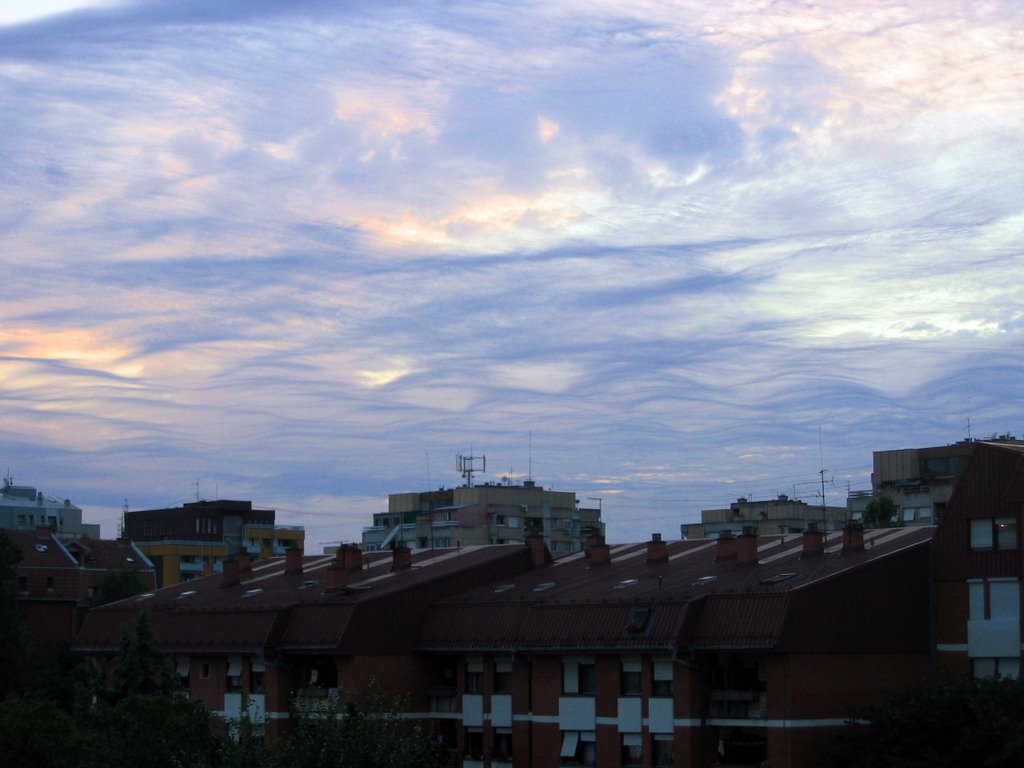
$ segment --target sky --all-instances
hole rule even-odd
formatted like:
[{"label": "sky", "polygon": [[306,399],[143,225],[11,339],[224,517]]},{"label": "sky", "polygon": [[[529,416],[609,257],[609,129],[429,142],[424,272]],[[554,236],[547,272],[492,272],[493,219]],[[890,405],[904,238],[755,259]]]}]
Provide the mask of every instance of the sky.
[{"label": "sky", "polygon": [[487,456],[486,482],[528,479],[602,506],[610,542],[674,537],[704,509],[784,494],[821,504],[844,504],[848,491],[869,490],[872,452],[1024,432],[1024,9],[1020,2],[721,0],[717,2],[328,2],[324,0],[191,0],[1,2],[0,16],[0,461],[15,480],[76,504],[113,537],[121,510],[171,506],[199,498],[239,498],[277,510],[279,523],[306,526],[307,548],[356,539],[393,493],[459,485],[456,455]]}]

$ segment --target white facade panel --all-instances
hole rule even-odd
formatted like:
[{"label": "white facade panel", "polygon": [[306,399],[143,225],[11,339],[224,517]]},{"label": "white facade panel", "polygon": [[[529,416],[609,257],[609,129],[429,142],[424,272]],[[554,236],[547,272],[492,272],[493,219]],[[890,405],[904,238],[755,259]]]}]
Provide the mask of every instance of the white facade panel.
[{"label": "white facade panel", "polygon": [[559,698],[559,730],[588,731],[594,731],[596,727],[596,701],[593,697],[571,696],[564,696]]}]

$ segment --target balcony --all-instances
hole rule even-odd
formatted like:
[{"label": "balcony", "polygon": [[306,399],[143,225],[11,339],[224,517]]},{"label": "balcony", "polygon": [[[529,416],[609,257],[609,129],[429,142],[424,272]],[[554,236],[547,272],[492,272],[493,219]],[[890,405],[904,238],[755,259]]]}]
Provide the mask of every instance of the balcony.
[{"label": "balcony", "polygon": [[767,696],[765,691],[760,690],[712,689],[709,715],[713,718],[738,719],[765,719],[767,710]]}]

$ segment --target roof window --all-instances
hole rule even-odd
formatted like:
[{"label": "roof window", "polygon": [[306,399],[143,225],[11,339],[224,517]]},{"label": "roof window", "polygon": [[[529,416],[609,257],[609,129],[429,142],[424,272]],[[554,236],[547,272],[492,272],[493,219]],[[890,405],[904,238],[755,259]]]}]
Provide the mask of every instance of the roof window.
[{"label": "roof window", "polygon": [[248,590],[243,594],[243,598],[247,598],[255,596],[262,594],[264,590],[261,588],[253,588]]},{"label": "roof window", "polygon": [[797,577],[799,573],[791,572],[787,572],[785,573],[780,573],[760,581],[760,585],[773,585],[781,583]]},{"label": "roof window", "polygon": [[635,578],[632,578],[621,581],[612,588],[616,589],[624,589],[637,584],[639,580]]},{"label": "roof window", "polygon": [[186,590],[179,594],[177,599],[182,599],[194,596],[198,592],[195,590]]},{"label": "roof window", "polygon": [[506,592],[514,588],[516,584],[505,584],[501,585],[494,589],[494,593],[501,593]]},{"label": "roof window", "polygon": [[538,584],[533,588],[532,592],[540,592],[548,590],[555,586],[555,582],[543,582]]},{"label": "roof window", "polygon": [[44,544],[36,544],[35,549],[37,552],[44,553],[48,552],[48,545]]},{"label": "roof window", "polygon": [[697,579],[693,584],[695,586],[703,586],[715,581],[718,577],[714,575],[704,576]]},{"label": "roof window", "polygon": [[141,594],[137,599],[137,602],[145,600],[154,597],[156,593],[150,592]]}]

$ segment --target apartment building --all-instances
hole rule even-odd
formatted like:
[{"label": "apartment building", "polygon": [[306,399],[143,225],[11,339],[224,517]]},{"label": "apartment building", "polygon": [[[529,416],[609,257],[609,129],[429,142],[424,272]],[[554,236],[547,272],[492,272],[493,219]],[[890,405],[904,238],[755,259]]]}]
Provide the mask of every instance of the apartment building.
[{"label": "apartment building", "polygon": [[811,505],[804,501],[781,494],[774,499],[762,500],[749,500],[741,496],[727,508],[701,510],[700,523],[680,525],[681,533],[684,538],[714,538],[723,533],[735,533],[744,528],[753,527],[759,535],[800,533],[811,523],[817,524],[823,531],[841,531],[847,521],[848,513],[846,507]]},{"label": "apartment building", "polygon": [[64,536],[87,536],[93,539],[100,539],[100,524],[90,524],[82,522],[82,509],[74,504],[68,499],[60,499],[45,495],[34,487],[30,486],[15,485],[12,478],[9,474],[4,477],[0,490],[0,529],[6,529],[34,531],[39,525],[59,533]]},{"label": "apartment building", "polygon": [[21,557],[14,567],[18,605],[27,626],[30,656],[39,659],[55,659],[69,647],[92,601],[106,577],[123,569],[137,571],[144,583],[152,587],[156,585],[154,568],[142,552],[126,540],[108,540],[62,537],[45,525],[32,530],[7,530],[2,532],[19,550]]},{"label": "apartment building", "polygon": [[827,751],[831,736],[855,706],[873,701],[879,690],[918,682],[926,674],[928,654],[928,546],[934,529],[850,530],[829,535],[813,527],[800,535],[760,537],[752,530],[711,540],[651,542],[611,547],[597,540],[585,551],[555,561],[538,535],[521,544],[366,553],[351,545],[329,556],[305,557],[296,549],[282,557],[252,564],[247,555],[225,561],[223,572],[90,611],[75,648],[111,666],[122,628],[146,609],[160,649],[171,657],[188,691],[227,719],[248,715],[274,733],[286,727],[292,709],[333,700],[339,688],[363,689],[373,680],[387,692],[408,697],[410,719],[427,720],[465,768],[579,765],[709,765],[718,760],[734,765],[811,765]]},{"label": "apartment building", "polygon": [[977,442],[949,500],[935,538],[935,587],[937,603],[937,652],[939,668],[946,673],[979,677],[995,675],[1020,677],[1022,651],[1021,582],[1024,577],[1024,560],[1021,555],[1021,515],[1024,510],[1024,444]]},{"label": "apartment building", "polygon": [[365,551],[378,551],[399,543],[413,549],[442,548],[491,544],[523,543],[528,532],[540,532],[553,556],[558,557],[582,551],[588,536],[603,536],[604,531],[600,508],[580,506],[575,493],[545,489],[529,480],[520,485],[491,483],[425,492],[390,494],[388,502],[388,512],[373,514],[373,525],[363,530],[362,543]]},{"label": "apartment building", "polygon": [[274,510],[254,508],[251,501],[229,500],[202,500],[185,504],[181,507],[128,511],[124,513],[123,531],[156,566],[159,586],[165,586],[187,581],[220,571],[225,558],[235,555],[244,550],[258,560],[282,555],[290,547],[303,548],[305,535],[302,527],[276,525]]},{"label": "apartment building", "polygon": [[896,505],[897,514],[893,524],[910,525],[918,524],[933,525],[940,520],[952,495],[957,480],[968,464],[977,446],[981,444],[1024,445],[1022,441],[1007,433],[984,441],[970,439],[947,445],[922,448],[877,451],[873,453],[872,490],[851,493],[847,503],[852,521],[861,520],[866,507],[873,499],[883,495],[890,497]]}]

